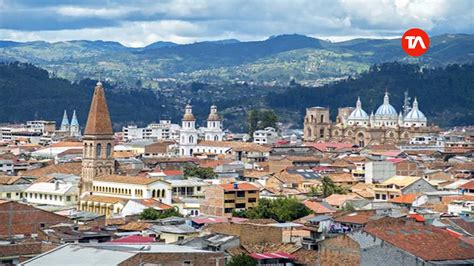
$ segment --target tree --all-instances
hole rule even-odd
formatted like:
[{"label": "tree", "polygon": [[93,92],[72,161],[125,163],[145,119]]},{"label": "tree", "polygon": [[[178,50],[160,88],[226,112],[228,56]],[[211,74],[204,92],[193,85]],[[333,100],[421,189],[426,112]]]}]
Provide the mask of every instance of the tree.
[{"label": "tree", "polygon": [[298,219],[307,215],[311,213],[310,209],[308,209],[305,205],[294,198],[279,198],[274,200],[268,199],[260,199],[260,200],[256,208],[241,211],[237,211],[233,212],[233,216],[254,219],[273,219],[279,222],[283,222],[292,221]]},{"label": "tree", "polygon": [[139,218],[143,220],[153,220],[162,219],[170,217],[182,217],[177,208],[174,207],[172,208],[161,211],[157,210],[153,208],[149,208],[145,209],[140,213]]},{"label": "tree", "polygon": [[213,179],[217,177],[217,175],[213,170],[212,168],[203,168],[196,166],[185,166],[183,173],[184,177],[188,178],[191,177],[196,177],[202,179]]},{"label": "tree", "polygon": [[276,128],[276,123],[278,122],[278,118],[274,111],[270,109],[268,110],[263,109],[259,110],[254,109],[247,113],[247,121],[248,133],[253,136],[253,132],[257,130],[263,129],[267,127],[271,127]]},{"label": "tree", "polygon": [[226,266],[253,266],[257,265],[257,262],[251,257],[244,253],[241,253],[241,254],[231,257],[231,259],[227,262]]},{"label": "tree", "polygon": [[339,186],[335,185],[333,181],[327,176],[324,176],[321,181],[322,185],[322,196],[325,198],[333,194],[344,194],[346,193],[345,189]]}]

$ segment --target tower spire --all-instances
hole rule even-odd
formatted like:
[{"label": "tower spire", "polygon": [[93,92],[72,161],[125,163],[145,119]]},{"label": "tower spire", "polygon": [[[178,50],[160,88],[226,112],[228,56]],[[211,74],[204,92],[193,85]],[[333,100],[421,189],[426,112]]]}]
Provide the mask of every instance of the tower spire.
[{"label": "tower spire", "polygon": [[101,82],[97,82],[94,93],[87,121],[86,127],[84,133],[86,135],[113,135],[112,125],[107,104],[104,89]]},{"label": "tower spire", "polygon": [[67,114],[67,112],[68,111],[64,110],[63,116],[60,128],[61,131],[68,131],[70,126]]}]

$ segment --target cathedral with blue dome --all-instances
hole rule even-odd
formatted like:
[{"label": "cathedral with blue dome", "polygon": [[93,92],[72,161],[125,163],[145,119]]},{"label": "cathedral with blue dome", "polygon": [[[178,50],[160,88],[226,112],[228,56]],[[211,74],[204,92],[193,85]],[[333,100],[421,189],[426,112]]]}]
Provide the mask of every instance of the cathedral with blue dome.
[{"label": "cathedral with blue dome", "polygon": [[322,107],[315,107],[307,108],[304,123],[304,136],[306,141],[327,142],[337,142],[352,143],[359,146],[387,144],[407,143],[410,138],[421,135],[435,134],[440,131],[438,127],[432,126],[428,126],[426,117],[419,107],[417,98],[414,100],[411,108],[405,108],[405,113],[401,111],[399,113],[390,102],[388,92],[386,92],[382,103],[377,109],[375,113],[368,114],[363,108],[362,100],[359,97],[356,102],[356,107],[344,107],[338,109],[338,115],[335,122],[331,121],[329,109]]}]

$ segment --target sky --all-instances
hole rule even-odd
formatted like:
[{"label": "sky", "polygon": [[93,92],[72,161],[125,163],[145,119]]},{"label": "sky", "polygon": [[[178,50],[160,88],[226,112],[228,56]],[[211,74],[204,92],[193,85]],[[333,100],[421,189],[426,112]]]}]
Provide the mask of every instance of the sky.
[{"label": "sky", "polygon": [[209,40],[236,39],[243,41],[254,40],[262,40],[274,35],[297,33],[334,41],[338,41],[361,37],[372,38],[392,38],[399,37],[409,28],[418,27],[424,29],[430,35],[438,35],[448,33],[474,33],[474,0],[298,0],[148,0],[104,0],[100,1],[94,0],[73,1],[69,0],[0,0],[0,40],[27,41],[43,40],[51,42],[70,40],[96,40],[117,41],[127,46],[141,47],[157,41],[170,41],[178,43],[190,43]]}]

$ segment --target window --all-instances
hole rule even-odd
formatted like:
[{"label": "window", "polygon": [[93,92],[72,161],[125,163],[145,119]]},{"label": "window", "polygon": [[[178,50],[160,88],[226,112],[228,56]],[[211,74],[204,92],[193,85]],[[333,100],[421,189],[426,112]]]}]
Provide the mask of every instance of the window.
[{"label": "window", "polygon": [[386,200],[387,198],[385,194],[382,195],[382,200]]},{"label": "window", "polygon": [[380,194],[375,194],[375,199],[380,199]]},{"label": "window", "polygon": [[112,147],[111,143],[108,143],[106,147],[106,154],[107,158],[110,158],[111,156],[112,151]]},{"label": "window", "polygon": [[101,145],[99,142],[96,146],[96,157],[100,157],[101,155]]},{"label": "window", "polygon": [[225,208],[224,211],[226,213],[232,213],[232,210],[234,209],[230,208]]},{"label": "window", "polygon": [[11,193],[7,193],[6,196],[7,198],[11,198]]},{"label": "window", "polygon": [[237,203],[239,204],[235,204],[235,208],[241,209],[246,207],[246,204],[244,203]]},{"label": "window", "polygon": [[248,201],[250,203],[255,203],[256,202],[256,198],[249,198]]},{"label": "window", "polygon": [[223,202],[228,203],[235,203],[235,200],[226,200]]},{"label": "window", "polygon": [[71,201],[71,196],[66,196],[66,201]]},{"label": "window", "polygon": [[245,191],[237,191],[237,197],[245,197]]},{"label": "window", "polygon": [[324,123],[324,115],[321,115],[320,118],[320,123]]}]

